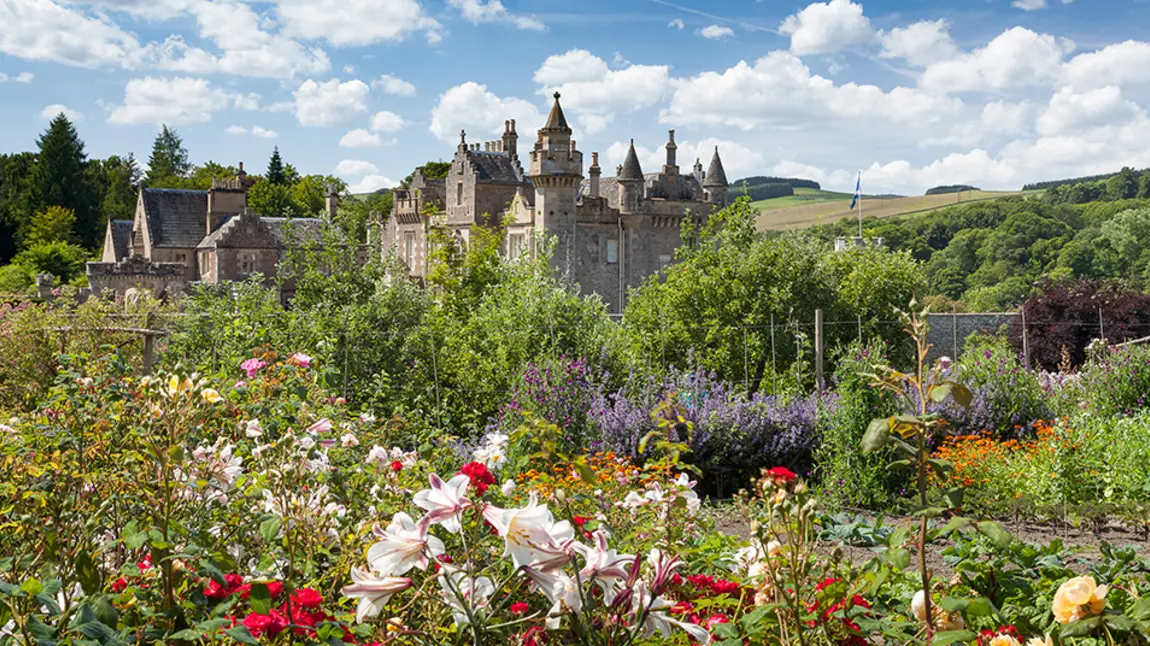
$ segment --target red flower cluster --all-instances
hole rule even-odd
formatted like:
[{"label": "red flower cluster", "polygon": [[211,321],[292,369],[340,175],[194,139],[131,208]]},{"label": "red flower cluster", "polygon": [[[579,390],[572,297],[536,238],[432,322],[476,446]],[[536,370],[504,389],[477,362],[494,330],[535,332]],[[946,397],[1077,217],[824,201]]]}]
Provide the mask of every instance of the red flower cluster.
[{"label": "red flower cluster", "polygon": [[[316,590],[309,588],[300,588],[290,595],[290,603],[286,602],[264,614],[252,613],[243,619],[242,623],[255,638],[264,634],[273,637],[284,630],[289,624],[294,626],[295,635],[314,637],[316,633],[315,626],[332,618],[320,608],[324,598]],[[278,591],[282,593],[282,584]]]},{"label": "red flower cluster", "polygon": [[687,581],[698,589],[708,591],[717,595],[724,594],[735,596],[740,588],[737,582],[724,579],[717,579],[713,576],[702,574],[696,574],[687,577]]},{"label": "red flower cluster", "polygon": [[403,465],[400,460],[396,460],[391,463],[390,467],[394,471],[392,472],[398,473],[403,470]]},{"label": "red flower cluster", "polygon": [[477,462],[471,462],[466,464],[460,469],[459,473],[468,476],[471,487],[475,490],[477,495],[482,496],[490,486],[495,485],[496,481],[494,476],[487,468],[484,464]]},{"label": "red flower cluster", "polygon": [[985,629],[980,632],[978,640],[978,646],[988,646],[994,638],[1002,635],[1011,637],[1021,643],[1022,639],[1021,634],[1015,626],[1011,625],[999,626],[996,630]]},{"label": "red flower cluster", "polygon": [[798,476],[788,468],[777,466],[767,470],[767,475],[773,479],[777,483],[781,485],[791,484]]},{"label": "red flower cluster", "polygon": [[[856,594],[849,598],[840,599],[821,611],[821,620],[825,622],[832,620],[834,615],[839,612],[843,612],[858,607],[870,610],[871,606],[867,600],[860,595]],[[839,621],[849,634],[838,642],[844,646],[866,646],[866,641],[859,633],[861,627],[849,617],[843,616]],[[816,592],[822,592],[835,583],[839,583],[840,579],[831,577],[824,580],[816,585]],[[807,608],[808,612],[818,613],[820,604],[817,600],[808,604]],[[809,625],[814,628],[817,624],[817,620],[810,620]]]},{"label": "red flower cluster", "polygon": [[244,585],[242,577],[235,573],[225,575],[225,584],[222,585],[214,579],[209,581],[203,592],[204,596],[210,599],[217,600],[223,599],[239,591]]},{"label": "red flower cluster", "polygon": [[525,602],[517,602],[511,604],[509,608],[510,612],[517,615],[524,614],[528,611],[529,605]]}]

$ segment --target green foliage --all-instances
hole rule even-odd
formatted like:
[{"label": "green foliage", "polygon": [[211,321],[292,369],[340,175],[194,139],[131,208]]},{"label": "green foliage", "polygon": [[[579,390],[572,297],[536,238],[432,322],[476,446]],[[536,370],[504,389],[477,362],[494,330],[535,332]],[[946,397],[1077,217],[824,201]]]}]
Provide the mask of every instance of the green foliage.
[{"label": "green foliage", "polygon": [[88,163],[83,144],[71,122],[61,113],[53,119],[48,128],[37,141],[39,150],[31,178],[31,204],[35,213],[41,212],[53,206],[74,210],[76,219],[75,230],[76,239],[84,248],[96,249],[102,240],[105,226],[104,216],[99,210],[95,192],[86,171]]},{"label": "green foliage", "polygon": [[23,236],[23,232],[33,212],[32,195],[32,170],[35,165],[36,153],[26,152],[10,155],[0,153],[0,262],[5,261],[17,252]]},{"label": "green foliage", "polygon": [[89,259],[89,253],[81,247],[67,242],[49,242],[32,246],[18,253],[13,259],[13,264],[20,265],[34,273],[48,273],[53,275],[62,283],[69,283],[85,273],[85,264]]},{"label": "green foliage", "polygon": [[267,170],[264,177],[267,182],[274,185],[287,185],[288,183],[284,171],[284,165],[277,146],[274,146],[272,155],[269,160]]},{"label": "green foliage", "polygon": [[265,217],[302,217],[304,214],[302,206],[292,197],[292,188],[282,184],[275,184],[269,181],[258,181],[248,191],[246,204],[258,214]]},{"label": "green foliage", "polygon": [[[442,179],[447,177],[451,167],[451,162],[435,161],[428,161],[422,167],[424,176],[428,179]],[[408,188],[412,179],[412,175],[407,175],[400,184],[400,188]]]},{"label": "green foliage", "polygon": [[186,178],[192,169],[187,150],[183,145],[182,140],[176,131],[163,124],[161,131],[154,140],[151,155],[148,162],[149,169],[145,183],[151,187],[165,187],[164,182],[170,178]]},{"label": "green foliage", "polygon": [[52,206],[36,214],[29,225],[24,241],[27,248],[54,243],[66,243],[71,241],[76,219],[74,211],[63,207]]},{"label": "green foliage", "polygon": [[14,264],[0,266],[0,294],[19,294],[27,292],[34,282],[34,273],[22,265]]}]

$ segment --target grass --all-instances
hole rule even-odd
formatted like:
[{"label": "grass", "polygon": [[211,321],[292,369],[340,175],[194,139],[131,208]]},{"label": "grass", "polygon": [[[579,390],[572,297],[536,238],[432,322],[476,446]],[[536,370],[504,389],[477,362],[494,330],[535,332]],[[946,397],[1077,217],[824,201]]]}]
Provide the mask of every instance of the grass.
[{"label": "grass", "polygon": [[[787,207],[839,201],[850,200],[853,194],[806,188],[796,188],[792,196],[781,197],[765,200],[756,201],[751,205],[763,211],[776,210]],[[739,195],[738,189],[734,189],[730,192],[733,198]]]},{"label": "grass", "polygon": [[[851,194],[799,189],[814,194],[824,194],[829,197],[815,195],[808,201],[795,201],[800,195],[755,202],[754,206],[760,208],[759,230],[782,230],[802,228],[836,222],[842,218],[855,216],[858,211],[849,209]],[[960,194],[949,194],[892,198],[863,198],[862,210],[865,218],[880,218],[928,211],[963,203],[1037,193],[1039,191],[967,191]]]}]

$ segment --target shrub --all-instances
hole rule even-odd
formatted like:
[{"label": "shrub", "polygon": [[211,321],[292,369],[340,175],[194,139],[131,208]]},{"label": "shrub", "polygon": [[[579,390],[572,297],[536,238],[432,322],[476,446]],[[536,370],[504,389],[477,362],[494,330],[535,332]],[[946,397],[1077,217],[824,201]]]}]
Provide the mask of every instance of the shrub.
[{"label": "shrub", "polygon": [[1087,405],[1093,413],[1103,418],[1129,416],[1146,407],[1150,399],[1150,346],[1132,346],[1120,348],[1101,346],[1081,371],[1082,388],[1086,394]]},{"label": "shrub", "polygon": [[1047,392],[1036,373],[1026,370],[1016,352],[1004,338],[990,335],[975,335],[967,339],[966,348],[957,366],[958,379],[972,391],[974,398],[969,408],[950,405],[946,409],[947,418],[955,433],[965,435],[987,432],[1002,438],[1012,438],[1026,435],[1034,421],[1051,417],[1053,411],[1047,399]]}]

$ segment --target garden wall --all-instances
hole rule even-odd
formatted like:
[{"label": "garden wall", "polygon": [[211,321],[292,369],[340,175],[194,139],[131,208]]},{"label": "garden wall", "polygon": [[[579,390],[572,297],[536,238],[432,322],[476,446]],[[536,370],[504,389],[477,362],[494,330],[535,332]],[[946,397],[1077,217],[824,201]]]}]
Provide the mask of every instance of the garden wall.
[{"label": "garden wall", "polygon": [[998,313],[930,313],[928,317],[930,328],[927,340],[931,345],[929,358],[932,362],[942,356],[947,356],[957,359],[961,354],[967,338],[977,332],[993,332],[1004,326],[1012,325],[1019,314],[1015,312],[1000,312]]}]

